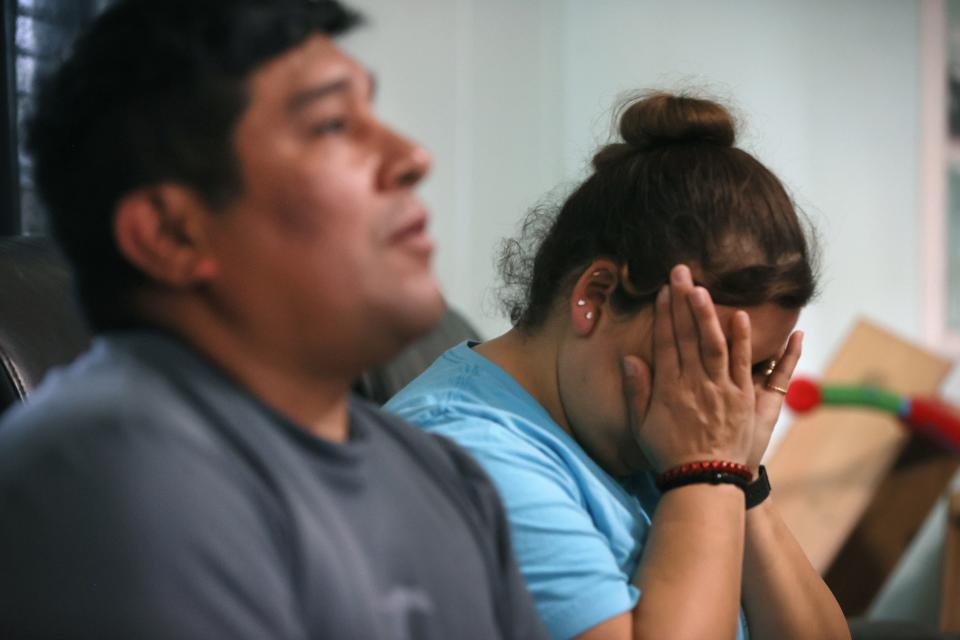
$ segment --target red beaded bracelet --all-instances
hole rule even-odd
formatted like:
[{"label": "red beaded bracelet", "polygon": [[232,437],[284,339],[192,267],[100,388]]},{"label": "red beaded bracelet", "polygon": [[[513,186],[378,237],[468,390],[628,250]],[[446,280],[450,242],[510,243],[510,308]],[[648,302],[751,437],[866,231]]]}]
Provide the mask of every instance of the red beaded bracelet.
[{"label": "red beaded bracelet", "polygon": [[744,490],[751,481],[753,475],[749,467],[743,464],[726,461],[713,460],[686,463],[669,469],[661,474],[656,479],[656,486],[662,492],[678,487],[696,483],[706,483],[717,484],[724,483],[733,484]]}]

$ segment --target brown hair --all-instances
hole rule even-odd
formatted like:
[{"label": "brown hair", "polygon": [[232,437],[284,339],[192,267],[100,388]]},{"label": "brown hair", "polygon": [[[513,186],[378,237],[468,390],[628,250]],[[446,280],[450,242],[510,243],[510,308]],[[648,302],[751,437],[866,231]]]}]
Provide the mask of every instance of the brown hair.
[{"label": "brown hair", "polygon": [[607,258],[626,268],[630,282],[619,284],[611,299],[615,309],[629,314],[652,302],[675,264],[684,263],[694,266],[699,283],[707,288],[717,304],[748,307],[770,302],[792,309],[804,307],[816,292],[816,272],[808,232],[779,178],[750,154],[734,146],[737,128],[729,111],[715,101],[654,92],[625,103],[619,111],[618,128],[622,140],[602,147],[593,158],[593,172],[554,213],[536,207],[526,218],[520,238],[505,241],[498,264],[505,284],[500,299],[515,326],[532,331],[544,322],[556,300],[594,259]]}]

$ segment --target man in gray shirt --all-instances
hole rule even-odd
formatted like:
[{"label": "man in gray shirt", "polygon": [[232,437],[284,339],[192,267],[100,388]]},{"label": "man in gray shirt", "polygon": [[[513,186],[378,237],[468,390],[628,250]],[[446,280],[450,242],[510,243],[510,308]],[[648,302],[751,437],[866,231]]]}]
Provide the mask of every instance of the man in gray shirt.
[{"label": "man in gray shirt", "polygon": [[354,25],[358,17],[334,2],[323,0],[120,0],[83,35],[62,68],[43,86],[29,130],[37,186],[50,211],[53,230],[76,271],[80,300],[98,336],[88,354],[49,376],[28,403],[9,412],[0,425],[0,638],[302,638],[399,639],[540,638],[544,635],[514,564],[500,503],[486,476],[452,444],[423,434],[348,396],[349,385],[363,370],[386,360],[437,323],[444,307],[432,272],[426,212],[412,191],[430,167],[427,153],[385,126],[373,115],[371,76],[331,40]]}]

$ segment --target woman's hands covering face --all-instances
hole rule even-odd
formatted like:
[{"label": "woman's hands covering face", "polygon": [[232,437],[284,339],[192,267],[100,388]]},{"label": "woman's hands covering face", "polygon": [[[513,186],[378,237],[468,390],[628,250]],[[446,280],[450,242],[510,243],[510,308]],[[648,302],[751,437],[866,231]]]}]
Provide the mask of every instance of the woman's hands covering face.
[{"label": "woman's hands covering face", "polygon": [[750,455],[746,463],[755,471],[759,466],[782,408],[784,398],[784,394],[773,389],[772,387],[787,388],[801,355],[803,334],[795,331],[788,340],[786,349],[779,359],[772,373],[756,383],[756,406],[755,431]]},{"label": "woman's hands covering face", "polygon": [[[781,398],[767,398],[772,392],[765,392],[759,404],[751,372],[750,318],[744,311],[737,311],[732,318],[732,338],[729,349],[714,306],[707,291],[694,285],[689,268],[681,265],[672,269],[670,286],[662,289],[655,304],[653,365],[655,376],[642,360],[634,356],[624,357],[624,386],[628,411],[634,436],[648,460],[657,472],[688,462],[700,460],[721,460],[751,464],[758,448],[761,456],[770,436],[765,422],[771,417],[775,423]],[[782,366],[787,378],[792,371],[788,356],[794,356],[789,347]],[[758,421],[763,421],[765,436],[754,431]]]}]

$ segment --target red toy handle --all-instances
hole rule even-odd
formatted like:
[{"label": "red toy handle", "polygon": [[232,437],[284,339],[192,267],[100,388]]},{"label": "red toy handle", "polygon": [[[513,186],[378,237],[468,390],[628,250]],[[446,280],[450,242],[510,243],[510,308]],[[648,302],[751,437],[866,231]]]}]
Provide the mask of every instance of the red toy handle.
[{"label": "red toy handle", "polygon": [[955,452],[960,453],[960,418],[949,405],[932,398],[911,398],[909,412],[904,418],[913,430],[936,441]]},{"label": "red toy handle", "polygon": [[822,402],[822,394],[820,386],[815,382],[807,378],[797,377],[791,381],[785,398],[785,402],[788,407],[795,412],[800,413],[805,413],[814,409],[820,406]]}]

